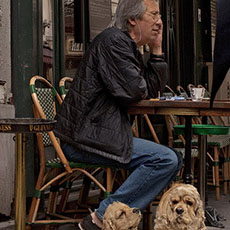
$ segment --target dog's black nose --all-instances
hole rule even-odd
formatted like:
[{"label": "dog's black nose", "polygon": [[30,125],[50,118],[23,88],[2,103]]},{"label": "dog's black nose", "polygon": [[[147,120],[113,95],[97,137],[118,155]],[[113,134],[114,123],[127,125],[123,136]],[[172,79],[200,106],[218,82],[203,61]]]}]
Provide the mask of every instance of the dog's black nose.
[{"label": "dog's black nose", "polygon": [[182,208],[177,208],[176,210],[177,214],[182,214],[184,211],[184,209]]},{"label": "dog's black nose", "polygon": [[134,208],[133,211],[133,213],[138,214],[139,214],[140,210],[138,208]]}]

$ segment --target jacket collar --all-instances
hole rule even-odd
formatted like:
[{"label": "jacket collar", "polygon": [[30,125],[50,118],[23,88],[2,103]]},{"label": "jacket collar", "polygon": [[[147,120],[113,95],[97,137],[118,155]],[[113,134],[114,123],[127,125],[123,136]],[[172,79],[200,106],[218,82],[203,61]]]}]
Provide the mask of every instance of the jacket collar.
[{"label": "jacket collar", "polygon": [[138,56],[140,52],[138,47],[135,41],[133,40],[128,31],[123,31],[129,38],[131,42],[134,52],[135,56]]}]

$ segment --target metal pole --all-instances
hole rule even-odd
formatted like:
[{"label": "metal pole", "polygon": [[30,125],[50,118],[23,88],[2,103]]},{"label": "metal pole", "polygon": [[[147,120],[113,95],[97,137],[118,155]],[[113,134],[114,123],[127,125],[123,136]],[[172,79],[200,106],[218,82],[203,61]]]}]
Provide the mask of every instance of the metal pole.
[{"label": "metal pole", "polygon": [[15,184],[16,182],[15,191],[15,225],[17,230],[25,230],[26,209],[26,180],[25,175],[26,177],[25,170],[26,170],[25,163],[25,158],[26,152],[25,154],[26,144],[26,139],[25,134],[19,133],[17,133],[16,136],[16,150],[15,148],[16,154],[16,160],[15,165],[16,169]]},{"label": "metal pole", "polygon": [[184,178],[184,182],[187,184],[191,184],[193,179],[193,177],[191,173],[191,150],[192,146],[191,142],[192,138],[192,117],[190,116],[186,116],[185,119],[186,120],[185,127],[185,161],[185,167]]},{"label": "metal pole", "polygon": [[206,178],[206,154],[207,150],[206,146],[207,142],[207,136],[205,135],[199,135],[199,183],[198,188],[200,195],[202,202],[203,200],[203,205],[205,205],[205,196]]}]

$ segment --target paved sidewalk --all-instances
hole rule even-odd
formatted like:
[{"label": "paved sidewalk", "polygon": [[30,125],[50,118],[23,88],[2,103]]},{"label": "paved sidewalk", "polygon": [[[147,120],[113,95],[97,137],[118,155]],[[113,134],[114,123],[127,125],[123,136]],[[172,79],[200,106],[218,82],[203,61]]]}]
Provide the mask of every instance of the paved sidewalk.
[{"label": "paved sidewalk", "polygon": [[[222,215],[226,218],[226,221],[221,222],[223,223],[225,227],[224,229],[226,230],[230,230],[230,196],[229,194],[225,196],[223,195],[221,195],[220,201],[216,201],[215,197],[215,193],[214,189],[211,188],[209,192],[208,198],[209,200],[209,205],[213,207]],[[13,220],[9,220],[11,221],[0,222],[0,230],[14,230],[14,222]],[[75,229],[73,225],[64,225],[59,227],[59,230],[73,230]],[[208,227],[207,226],[207,230],[220,230],[220,228]],[[41,227],[36,227],[36,230],[38,229],[40,230],[44,229],[44,226],[39,226]],[[154,211],[155,209],[157,207],[154,207]]]},{"label": "paved sidewalk", "polygon": [[14,230],[15,229],[14,226],[14,220],[12,220],[8,221],[0,222],[0,230],[4,230],[2,229],[7,230]]},{"label": "paved sidewalk", "polygon": [[[210,191],[208,197],[209,201],[209,205],[210,205],[215,208],[216,208],[217,211],[226,218],[226,221],[221,222],[223,223],[225,227],[224,229],[226,230],[230,230],[230,196],[229,194],[225,196],[226,195],[221,195],[220,199],[218,202],[215,198],[215,191]],[[217,230],[221,228],[207,227],[207,230]]]}]

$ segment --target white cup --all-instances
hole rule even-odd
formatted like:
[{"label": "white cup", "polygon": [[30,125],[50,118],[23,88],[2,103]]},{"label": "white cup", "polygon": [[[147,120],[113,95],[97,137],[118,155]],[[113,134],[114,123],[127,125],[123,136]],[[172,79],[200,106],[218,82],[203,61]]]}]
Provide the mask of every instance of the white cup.
[{"label": "white cup", "polygon": [[201,101],[203,99],[205,92],[205,88],[191,88],[190,90],[190,94],[192,101]]}]

